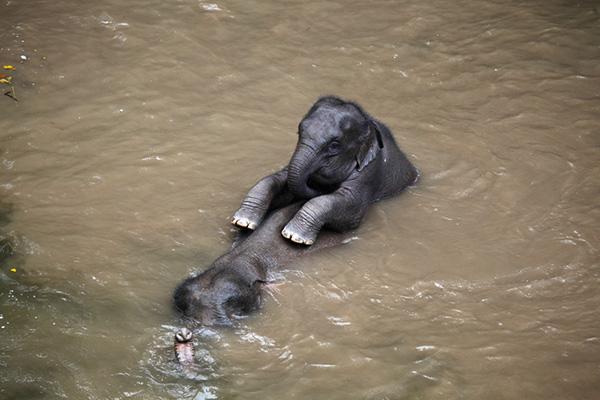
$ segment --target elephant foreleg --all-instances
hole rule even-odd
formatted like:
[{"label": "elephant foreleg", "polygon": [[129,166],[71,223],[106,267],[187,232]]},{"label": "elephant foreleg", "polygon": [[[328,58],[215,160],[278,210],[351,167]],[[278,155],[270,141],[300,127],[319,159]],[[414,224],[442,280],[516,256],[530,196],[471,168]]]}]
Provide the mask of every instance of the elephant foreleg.
[{"label": "elephant foreleg", "polygon": [[350,191],[341,189],[331,194],[319,196],[307,201],[285,227],[282,231],[283,236],[295,242],[309,245],[313,244],[321,228],[325,225],[336,230],[342,231],[357,228],[367,209],[366,203],[362,198],[353,196]]},{"label": "elephant foreleg", "polygon": [[[232,224],[242,227],[254,230],[261,222],[273,203],[285,203],[290,196],[286,196],[287,168],[265,177],[252,187],[242,202],[240,208],[236,211],[231,220]],[[277,204],[278,207],[286,204]]]}]

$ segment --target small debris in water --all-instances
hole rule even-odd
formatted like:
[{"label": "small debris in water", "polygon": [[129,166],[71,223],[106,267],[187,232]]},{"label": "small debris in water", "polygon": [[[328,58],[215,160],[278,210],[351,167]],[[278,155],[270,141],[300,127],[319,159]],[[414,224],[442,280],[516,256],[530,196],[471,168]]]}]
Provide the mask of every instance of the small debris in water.
[{"label": "small debris in water", "polygon": [[308,365],[318,368],[335,368],[336,366],[335,364],[331,364],[317,363],[313,363]]},{"label": "small debris in water", "polygon": [[16,96],[16,92],[15,91],[14,86],[11,86],[11,89],[5,92],[4,95],[13,99],[13,100],[18,102],[18,100]]},{"label": "small debris in water", "polygon": [[209,3],[204,3],[206,4],[201,4],[201,7],[206,11],[221,11],[221,8],[217,5],[219,4]]},{"label": "small debris in water", "polygon": [[[0,74],[0,84],[10,85],[10,89],[4,92],[5,96],[9,97],[15,101],[18,101],[15,90],[14,85],[12,80],[13,78],[12,76],[5,74]],[[16,70],[15,66],[9,65],[3,65],[3,69],[8,71],[12,71]]]},{"label": "small debris in water", "polygon": [[16,273],[17,271],[17,269],[16,268],[12,268],[11,267],[10,272]]}]

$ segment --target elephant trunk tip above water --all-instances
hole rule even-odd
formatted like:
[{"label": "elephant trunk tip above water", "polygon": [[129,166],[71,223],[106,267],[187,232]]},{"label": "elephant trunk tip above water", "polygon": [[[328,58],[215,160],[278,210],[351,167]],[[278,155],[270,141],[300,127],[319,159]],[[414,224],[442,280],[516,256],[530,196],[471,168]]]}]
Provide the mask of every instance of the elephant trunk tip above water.
[{"label": "elephant trunk tip above water", "polygon": [[317,100],[302,119],[298,127],[298,143],[287,167],[262,179],[250,190],[232,219],[232,223],[243,228],[256,229],[261,223],[268,211],[299,200],[306,200],[304,206],[294,215],[281,232],[284,237],[298,243],[309,245],[314,243],[320,230],[324,227],[340,231],[357,228],[371,203],[396,194],[416,181],[418,174],[416,169],[397,145],[389,129],[382,123],[372,117],[355,102],[346,101],[334,96],[325,96]]}]

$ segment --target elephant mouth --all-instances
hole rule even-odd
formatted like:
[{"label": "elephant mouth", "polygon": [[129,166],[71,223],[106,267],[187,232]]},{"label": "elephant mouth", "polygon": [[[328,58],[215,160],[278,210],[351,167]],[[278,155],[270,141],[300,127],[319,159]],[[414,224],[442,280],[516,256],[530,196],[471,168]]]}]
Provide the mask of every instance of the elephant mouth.
[{"label": "elephant mouth", "polygon": [[321,171],[318,171],[311,175],[307,183],[308,187],[320,193],[321,194],[330,193],[334,191],[339,187],[339,183],[333,182],[331,178],[326,175],[319,173]]},{"label": "elephant mouth", "polygon": [[324,165],[319,168],[309,176],[307,183],[308,187],[323,194],[326,193],[330,193],[338,189],[342,183],[346,181],[351,174],[353,169],[352,167],[341,168],[338,166]]}]

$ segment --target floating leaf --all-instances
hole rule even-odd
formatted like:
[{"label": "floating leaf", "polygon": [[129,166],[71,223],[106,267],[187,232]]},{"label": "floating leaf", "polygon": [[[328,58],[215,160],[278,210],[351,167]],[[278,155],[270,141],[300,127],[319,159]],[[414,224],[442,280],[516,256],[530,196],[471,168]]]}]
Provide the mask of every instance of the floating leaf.
[{"label": "floating leaf", "polygon": [[17,269],[15,268],[11,268],[10,271],[14,273],[18,272],[17,271]]},{"label": "floating leaf", "polygon": [[7,84],[11,84],[12,79],[13,78],[9,76],[9,77],[4,78],[0,78],[0,83]]},{"label": "floating leaf", "polygon": [[11,75],[1,74],[0,72],[0,79],[3,79],[8,77]]},{"label": "floating leaf", "polygon": [[2,67],[6,70],[16,70],[16,68],[14,66],[10,65],[5,65]]}]

